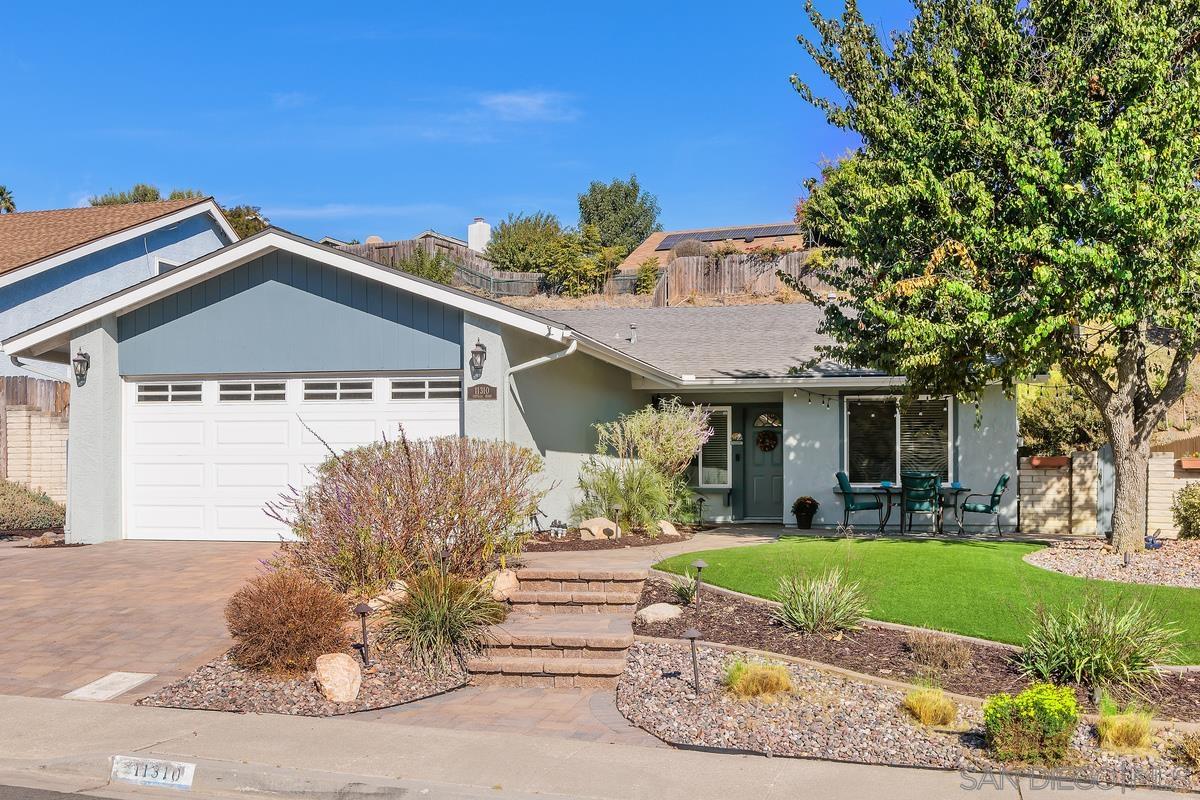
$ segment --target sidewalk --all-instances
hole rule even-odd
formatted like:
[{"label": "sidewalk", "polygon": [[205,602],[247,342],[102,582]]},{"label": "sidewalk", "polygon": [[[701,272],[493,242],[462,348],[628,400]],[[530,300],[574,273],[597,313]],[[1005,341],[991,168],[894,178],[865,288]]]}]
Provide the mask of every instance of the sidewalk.
[{"label": "sidewalk", "polygon": [[[1032,789],[1024,778],[1019,791],[1010,781],[1002,787],[954,773],[751,756],[735,756],[647,747],[348,720],[224,714],[0,695],[0,783],[97,788],[105,785],[111,754],[150,756],[197,763],[193,797],[228,796],[232,793],[314,798],[355,795],[400,796],[407,792],[429,797],[552,798],[623,798],[716,800],[753,794],[756,800],[794,800],[798,798],[925,800],[965,796],[1020,798],[1050,795]],[[1141,800],[1179,798],[1176,793],[1113,790],[1113,795]]]}]

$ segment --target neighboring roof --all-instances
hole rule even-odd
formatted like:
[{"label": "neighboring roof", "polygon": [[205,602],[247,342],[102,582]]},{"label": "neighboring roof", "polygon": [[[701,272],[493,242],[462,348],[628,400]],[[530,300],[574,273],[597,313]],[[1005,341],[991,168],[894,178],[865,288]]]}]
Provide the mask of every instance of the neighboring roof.
[{"label": "neighboring roof", "polygon": [[685,231],[665,232],[664,237],[654,246],[657,251],[669,250],[682,241],[693,240],[708,242],[719,242],[727,240],[738,240],[751,241],[757,238],[801,235],[801,227],[795,222],[785,222],[746,226],[714,228]]},{"label": "neighboring roof", "polygon": [[0,215],[0,275],[10,272],[190,207],[212,202],[212,198],[190,198],[188,199],[54,210],[21,212]]},{"label": "neighboring roof", "polygon": [[431,229],[428,229],[417,235],[414,239],[433,238],[444,240],[462,247],[469,247],[468,242],[459,238],[441,233]]},{"label": "neighboring roof", "polygon": [[[817,347],[831,341],[816,332],[823,312],[809,303],[663,308],[617,308],[582,310],[548,310],[543,313],[600,343],[680,377],[745,379],[782,378],[874,377],[884,375],[878,371],[848,367],[825,361],[809,369],[806,365],[817,356]],[[636,324],[636,341],[630,342],[630,323]]]},{"label": "neighboring roof", "polygon": [[348,245],[349,243],[330,236],[326,236],[321,238],[318,243],[324,245],[334,247],[339,247]]}]

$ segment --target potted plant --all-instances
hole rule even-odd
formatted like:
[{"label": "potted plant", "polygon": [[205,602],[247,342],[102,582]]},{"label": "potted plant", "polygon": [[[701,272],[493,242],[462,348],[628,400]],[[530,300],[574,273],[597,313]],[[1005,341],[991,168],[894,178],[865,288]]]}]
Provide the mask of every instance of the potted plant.
[{"label": "potted plant", "polygon": [[796,519],[798,529],[811,529],[814,516],[820,504],[815,499],[809,496],[804,496],[796,499],[792,506],[792,512]]},{"label": "potted plant", "polygon": [[1185,470],[1200,470],[1200,453],[1196,452],[1193,452],[1188,455],[1180,458],[1178,461],[1179,468]]}]

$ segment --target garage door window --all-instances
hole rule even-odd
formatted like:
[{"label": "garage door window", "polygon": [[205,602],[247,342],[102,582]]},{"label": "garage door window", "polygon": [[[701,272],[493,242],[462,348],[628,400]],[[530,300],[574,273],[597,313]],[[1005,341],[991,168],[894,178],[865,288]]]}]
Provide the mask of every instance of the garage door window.
[{"label": "garage door window", "polygon": [[456,376],[444,377],[408,377],[391,380],[391,400],[457,399],[461,397],[461,378]]},{"label": "garage door window", "polygon": [[286,400],[285,383],[281,381],[275,382],[243,382],[221,383],[219,389],[219,398],[221,402],[277,402]]},{"label": "garage door window", "polygon": [[340,400],[371,400],[373,396],[373,381],[369,379],[361,380],[308,380],[304,382],[304,391],[303,396],[305,401]]},{"label": "garage door window", "polygon": [[201,402],[201,383],[147,383],[137,385],[137,403]]}]

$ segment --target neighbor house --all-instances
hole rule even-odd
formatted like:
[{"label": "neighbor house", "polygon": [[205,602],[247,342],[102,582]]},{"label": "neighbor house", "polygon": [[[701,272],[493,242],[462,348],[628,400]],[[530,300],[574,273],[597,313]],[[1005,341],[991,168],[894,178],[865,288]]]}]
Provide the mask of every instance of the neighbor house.
[{"label": "neighbor house", "polygon": [[[211,197],[179,200],[0,214],[0,340],[227,245],[238,238]],[[65,380],[70,375],[65,363],[32,365],[32,372],[4,359],[0,361],[0,375],[48,375]]]},{"label": "neighbor house", "polygon": [[780,222],[751,225],[655,232],[651,234],[628,255],[620,265],[620,269],[627,271],[635,270],[650,257],[657,257],[661,267],[669,261],[672,250],[683,242],[692,241],[702,242],[713,248],[724,246],[740,252],[751,252],[768,248],[783,250],[799,250],[804,248],[805,240],[800,225],[794,222]]},{"label": "neighbor house", "polygon": [[[897,405],[901,378],[816,360],[818,310],[807,304],[530,313],[410,275],[276,229],[268,229],[6,338],[3,349],[13,357],[77,363],[80,377],[71,397],[68,530],[72,542],[120,538],[270,540],[287,531],[262,508],[290,486],[302,486],[327,452],[395,435],[402,424],[410,436],[457,435],[509,440],[535,449],[546,459],[544,521],[569,519],[580,467],[596,446],[594,426],[669,395],[708,406],[714,436],[700,452],[691,478],[709,519],[789,521],[791,501],[804,494],[820,500],[817,525],[835,525],[842,517],[833,475],[843,469],[859,484],[898,479],[901,468],[918,467],[987,492],[1002,472],[1016,472],[1015,404],[997,388],[986,393],[978,409],[940,396]],[[1010,495],[1001,511],[1005,526],[1016,524],[1015,500]]]}]

